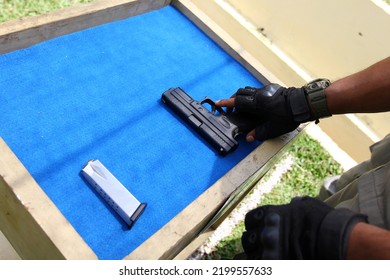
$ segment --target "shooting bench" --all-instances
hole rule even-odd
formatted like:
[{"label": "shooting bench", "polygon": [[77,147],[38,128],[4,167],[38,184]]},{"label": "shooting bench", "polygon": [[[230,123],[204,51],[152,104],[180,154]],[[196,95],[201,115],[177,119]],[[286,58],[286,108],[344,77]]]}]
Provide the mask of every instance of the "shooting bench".
[{"label": "shooting bench", "polygon": [[[115,0],[96,2],[69,8],[45,15],[12,21],[0,25],[0,106],[2,113],[2,123],[0,127],[0,228],[22,259],[163,259],[184,258],[200,245],[243,197],[280,157],[302,128],[276,139],[254,144],[242,142],[234,153],[222,158],[160,103],[161,93],[170,87],[182,86],[195,98],[201,99],[206,95],[218,99],[226,97],[240,87],[248,85],[259,86],[273,82],[282,82],[267,68],[282,64],[260,43],[265,63],[254,56],[213,19],[209,12],[199,6],[200,1],[178,0]],[[78,173],[89,159],[100,159],[138,199],[149,204],[131,230],[127,230],[115,214],[81,178]],[[236,24],[233,19],[223,21]],[[210,1],[209,8],[216,4]]]}]

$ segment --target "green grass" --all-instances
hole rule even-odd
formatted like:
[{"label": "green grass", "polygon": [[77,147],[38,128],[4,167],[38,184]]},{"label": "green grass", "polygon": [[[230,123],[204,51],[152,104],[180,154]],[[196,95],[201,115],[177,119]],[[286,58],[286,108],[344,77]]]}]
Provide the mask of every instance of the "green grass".
[{"label": "green grass", "polygon": [[[289,150],[286,155],[291,154],[294,159],[294,163],[290,171],[283,175],[279,183],[275,185],[271,192],[265,195],[259,205],[274,204],[284,204],[289,203],[292,198],[298,196],[317,196],[321,185],[324,179],[328,176],[339,174],[343,172],[341,167],[319,143],[311,138],[307,134],[303,133]],[[229,236],[221,240],[212,253],[208,255],[203,256],[203,259],[232,259],[238,253],[242,252],[241,243],[241,236],[244,229],[243,221],[234,228]]]},{"label": "green grass", "polygon": [[36,15],[43,14],[66,7],[73,6],[73,5],[87,3],[95,1],[96,0],[0,0],[0,22],[4,22],[9,20]]},{"label": "green grass", "polygon": [[[73,5],[87,3],[95,1],[96,0],[0,0],[0,23],[13,19],[43,14],[66,7],[73,6]],[[387,3],[390,4],[390,0],[382,0]]]}]

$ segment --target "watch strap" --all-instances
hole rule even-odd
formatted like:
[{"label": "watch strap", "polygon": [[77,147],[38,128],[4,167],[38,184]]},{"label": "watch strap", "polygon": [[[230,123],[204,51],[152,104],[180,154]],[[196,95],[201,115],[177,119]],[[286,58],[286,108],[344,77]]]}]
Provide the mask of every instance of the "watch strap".
[{"label": "watch strap", "polygon": [[317,119],[317,123],[319,118],[324,118],[332,116],[332,115],[329,111],[327,103],[326,96],[324,91],[326,87],[330,86],[330,81],[325,79],[318,79],[308,83],[305,87],[305,89],[307,94],[308,100],[310,104],[316,119]]}]

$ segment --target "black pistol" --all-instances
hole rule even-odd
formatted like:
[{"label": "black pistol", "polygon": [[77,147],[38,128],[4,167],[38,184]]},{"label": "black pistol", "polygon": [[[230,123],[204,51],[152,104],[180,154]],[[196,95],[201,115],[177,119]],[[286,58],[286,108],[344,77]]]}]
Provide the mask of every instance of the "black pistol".
[{"label": "black pistol", "polygon": [[[207,97],[200,101],[193,100],[188,94],[184,92],[181,88],[177,87],[178,88],[171,88],[162,94],[162,102],[168,106],[198,133],[214,148],[218,151],[218,153],[224,156],[230,152],[234,151],[237,147],[239,143],[234,139],[239,133],[238,127],[230,121],[226,115],[226,113],[222,108],[215,105],[214,101]],[[209,104],[211,107],[211,111],[206,108],[203,104]]]}]

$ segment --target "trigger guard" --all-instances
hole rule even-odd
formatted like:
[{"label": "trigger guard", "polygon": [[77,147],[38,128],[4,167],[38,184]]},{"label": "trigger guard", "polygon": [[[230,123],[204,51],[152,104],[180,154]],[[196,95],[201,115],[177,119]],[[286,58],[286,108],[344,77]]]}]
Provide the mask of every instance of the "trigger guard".
[{"label": "trigger guard", "polygon": [[217,106],[213,100],[208,97],[205,97],[204,99],[200,101],[200,104],[203,105],[205,103],[210,105],[212,110],[211,111],[214,115],[215,111],[218,111],[221,115],[225,115],[226,113],[221,107]]}]

